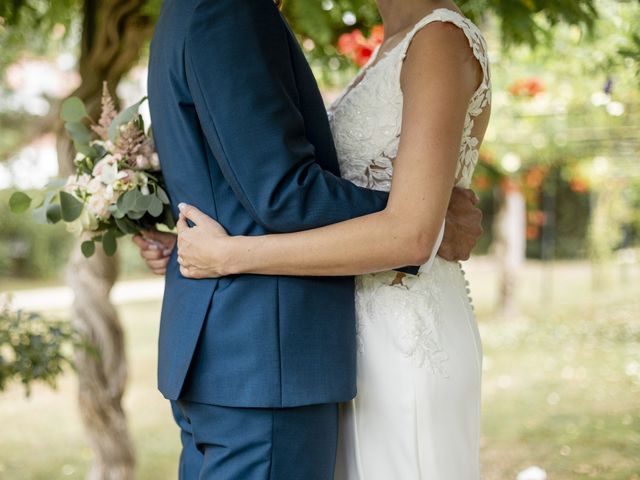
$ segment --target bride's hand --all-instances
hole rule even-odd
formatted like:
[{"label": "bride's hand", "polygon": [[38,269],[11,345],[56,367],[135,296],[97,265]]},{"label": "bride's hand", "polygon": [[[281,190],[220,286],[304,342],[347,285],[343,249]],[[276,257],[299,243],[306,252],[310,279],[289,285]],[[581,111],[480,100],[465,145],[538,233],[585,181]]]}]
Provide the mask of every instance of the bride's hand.
[{"label": "bride's hand", "polygon": [[[231,274],[227,266],[231,259],[231,246],[233,239],[220,224],[193,206],[183,203],[179,205],[180,217],[177,224],[178,238],[177,244],[178,250],[178,261],[181,273],[184,277],[197,279],[206,278],[216,278]],[[189,228],[188,219],[194,226]]]}]

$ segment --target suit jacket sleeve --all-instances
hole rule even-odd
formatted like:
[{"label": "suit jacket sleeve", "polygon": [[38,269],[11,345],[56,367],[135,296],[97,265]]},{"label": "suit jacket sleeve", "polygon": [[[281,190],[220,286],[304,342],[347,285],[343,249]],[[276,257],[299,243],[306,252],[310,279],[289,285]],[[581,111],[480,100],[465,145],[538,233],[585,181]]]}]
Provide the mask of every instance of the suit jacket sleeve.
[{"label": "suit jacket sleeve", "polygon": [[192,15],[185,44],[185,55],[187,80],[205,137],[223,174],[240,201],[255,221],[271,232],[291,232],[319,227],[382,210],[386,204],[388,194],[359,187],[324,170],[316,163],[314,148],[306,137],[304,120],[298,107],[297,91],[290,55],[286,27],[271,0],[219,0],[199,2]]}]

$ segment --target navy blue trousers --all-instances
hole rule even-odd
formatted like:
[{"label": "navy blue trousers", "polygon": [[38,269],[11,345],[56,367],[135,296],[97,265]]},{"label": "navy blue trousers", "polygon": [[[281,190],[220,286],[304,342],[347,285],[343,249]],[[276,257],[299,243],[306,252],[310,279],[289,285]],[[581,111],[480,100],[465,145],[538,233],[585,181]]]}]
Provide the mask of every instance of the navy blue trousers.
[{"label": "navy blue trousers", "polygon": [[179,480],[333,480],[338,432],[338,404],[328,404],[294,408],[273,409],[231,408],[179,400],[171,403],[174,417],[181,430],[182,451],[180,459]]}]

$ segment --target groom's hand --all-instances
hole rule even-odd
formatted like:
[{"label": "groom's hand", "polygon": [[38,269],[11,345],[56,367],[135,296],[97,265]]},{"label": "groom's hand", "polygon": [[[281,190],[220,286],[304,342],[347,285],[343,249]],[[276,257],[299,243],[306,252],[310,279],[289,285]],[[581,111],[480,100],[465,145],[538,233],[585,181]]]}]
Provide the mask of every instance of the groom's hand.
[{"label": "groom's hand", "polygon": [[156,274],[161,275],[165,274],[170,255],[176,244],[177,238],[176,234],[154,230],[147,230],[133,237],[133,242],[139,247],[141,256],[151,271]]},{"label": "groom's hand", "polygon": [[438,253],[439,256],[448,261],[459,261],[468,259],[483,233],[482,222],[482,212],[477,206],[480,200],[473,191],[456,187],[453,191],[446,216],[444,237]]}]

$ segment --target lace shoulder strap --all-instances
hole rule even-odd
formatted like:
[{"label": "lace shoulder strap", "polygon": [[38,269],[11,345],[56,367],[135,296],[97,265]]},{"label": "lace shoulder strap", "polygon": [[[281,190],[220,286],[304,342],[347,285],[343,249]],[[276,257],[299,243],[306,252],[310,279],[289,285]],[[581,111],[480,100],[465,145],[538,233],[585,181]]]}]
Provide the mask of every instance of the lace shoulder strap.
[{"label": "lace shoulder strap", "polygon": [[485,91],[489,90],[491,85],[489,63],[486,42],[481,32],[477,26],[467,18],[455,11],[445,8],[440,8],[433,11],[418,22],[402,41],[399,46],[400,54],[400,60],[403,61],[406,56],[410,45],[416,33],[431,23],[436,22],[448,22],[454,24],[462,30],[467,38],[473,54],[480,64],[483,72],[483,80],[474,97]]}]

